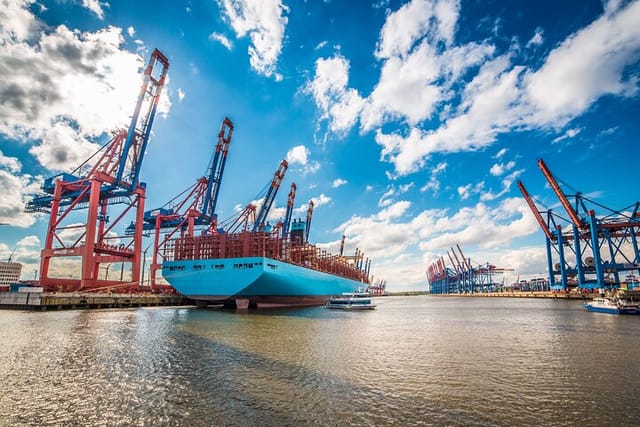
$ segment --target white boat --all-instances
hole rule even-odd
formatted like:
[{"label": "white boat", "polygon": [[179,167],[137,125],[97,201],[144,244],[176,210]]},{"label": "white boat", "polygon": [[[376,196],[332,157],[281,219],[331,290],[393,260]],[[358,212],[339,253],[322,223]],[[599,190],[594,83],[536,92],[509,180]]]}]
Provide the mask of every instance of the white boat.
[{"label": "white boat", "polygon": [[354,292],[352,293],[344,293],[340,296],[330,298],[325,305],[326,308],[348,310],[360,310],[375,309],[377,304],[374,304],[371,297],[368,293],[358,292]]},{"label": "white boat", "polygon": [[584,304],[588,311],[593,312],[616,314],[640,314],[640,304],[637,299],[631,296],[636,293],[628,292],[620,295],[611,295],[595,298],[590,302]]}]

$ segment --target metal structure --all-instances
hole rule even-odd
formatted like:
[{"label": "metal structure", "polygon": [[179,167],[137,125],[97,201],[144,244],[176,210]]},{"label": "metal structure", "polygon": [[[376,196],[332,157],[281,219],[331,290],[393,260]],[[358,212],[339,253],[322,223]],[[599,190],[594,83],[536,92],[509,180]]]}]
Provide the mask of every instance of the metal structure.
[{"label": "metal structure", "polygon": [[307,242],[309,241],[309,236],[312,217],[313,214],[314,204],[313,200],[310,200],[308,206],[306,218],[306,225],[305,230],[304,241]]},{"label": "metal structure", "polygon": [[[208,168],[209,174],[198,178],[195,184],[167,203],[163,207],[145,212],[143,230],[154,230],[154,237],[152,257],[152,262],[150,266],[150,279],[152,290],[157,291],[169,291],[173,289],[167,285],[159,285],[156,280],[157,276],[157,271],[161,269],[162,248],[167,241],[178,236],[194,236],[196,227],[203,228],[203,233],[215,233],[217,229],[217,218],[215,212],[223,174],[233,132],[233,124],[229,118],[224,118],[218,135],[216,147]],[[129,226],[128,231],[132,232],[135,228],[135,223]]]},{"label": "metal structure", "polygon": [[503,286],[502,281],[498,281],[496,278],[505,272],[513,270],[508,268],[501,268],[489,263],[477,264],[473,267],[471,259],[465,257],[459,245],[456,246],[458,253],[452,247],[447,253],[450,263],[450,267],[447,267],[444,257],[441,257],[427,268],[427,277],[429,284],[431,294],[462,294],[471,293],[492,292],[496,291]]},{"label": "metal structure", "polygon": [[612,209],[589,199],[579,191],[570,196],[564,193],[557,178],[553,175],[544,161],[539,158],[538,166],[569,218],[559,215],[551,209],[544,211],[539,210],[522,182],[517,183],[521,192],[545,235],[550,287],[556,290],[566,290],[573,287],[587,289],[624,287],[630,280],[621,275],[625,273],[632,277],[640,270],[640,254],[638,248],[638,230],[640,226],[640,201],[620,209]]},{"label": "metal structure", "polygon": [[295,197],[297,188],[295,183],[292,183],[291,186],[290,191],[288,195],[287,206],[284,221],[283,221],[281,233],[283,238],[288,234],[291,222],[292,215],[293,211],[293,207],[295,202]]},{"label": "metal structure", "polygon": [[[49,222],[44,247],[41,254],[40,284],[48,289],[57,290],[96,290],[115,287],[135,289],[139,285],[144,203],[146,185],[139,180],[142,163],[170,63],[165,55],[155,48],[145,70],[143,82],[128,129],[119,129],[105,146],[72,173],[61,173],[45,180],[42,188],[45,194],[37,195],[26,205],[26,212],[45,212],[49,214]],[[52,277],[51,263],[54,258],[67,259],[81,259],[80,279]],[[131,280],[108,280],[99,278],[100,268],[103,263],[129,263],[131,267]],[[119,226],[129,212],[135,213],[135,227],[130,236],[118,235]],[[125,207],[114,219],[109,211],[112,205],[120,205]],[[84,220],[78,224],[78,216],[80,210],[87,210]],[[89,169],[87,173],[83,174],[84,169]],[[99,156],[94,163],[94,156]]]},{"label": "metal structure", "polygon": [[265,231],[266,227],[266,223],[265,222],[279,188],[288,168],[288,163],[286,160],[282,160],[278,168],[275,173],[270,186],[265,197],[252,229],[253,232],[260,231]]}]

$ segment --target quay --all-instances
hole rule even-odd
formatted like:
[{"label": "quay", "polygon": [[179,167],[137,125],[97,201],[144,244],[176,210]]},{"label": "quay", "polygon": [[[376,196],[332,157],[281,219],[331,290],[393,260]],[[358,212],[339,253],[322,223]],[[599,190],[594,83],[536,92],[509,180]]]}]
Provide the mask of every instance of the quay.
[{"label": "quay", "polygon": [[136,307],[192,305],[191,301],[180,295],[173,295],[146,293],[87,293],[73,292],[69,293],[49,292],[1,292],[0,297],[0,309],[31,310],[39,311],[77,309],[127,308]]},{"label": "quay", "polygon": [[444,297],[492,297],[515,298],[536,298],[559,299],[584,300],[590,300],[600,295],[597,293],[556,291],[506,291],[502,292],[487,292],[465,293],[435,294],[431,294],[431,296]]}]

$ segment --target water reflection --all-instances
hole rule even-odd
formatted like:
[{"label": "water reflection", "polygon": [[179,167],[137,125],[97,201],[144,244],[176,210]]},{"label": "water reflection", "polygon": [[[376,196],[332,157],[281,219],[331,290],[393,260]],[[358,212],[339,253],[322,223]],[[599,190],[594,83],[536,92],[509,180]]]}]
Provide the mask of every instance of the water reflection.
[{"label": "water reflection", "polygon": [[321,307],[291,310],[237,312],[211,309],[170,308],[33,313],[27,312],[0,312],[1,367],[0,424],[173,425],[396,425],[400,424],[473,425],[632,425],[637,423],[640,372],[635,365],[640,356],[640,318],[589,314],[576,302],[544,300],[393,297],[378,299],[378,310],[357,313],[326,310]]}]

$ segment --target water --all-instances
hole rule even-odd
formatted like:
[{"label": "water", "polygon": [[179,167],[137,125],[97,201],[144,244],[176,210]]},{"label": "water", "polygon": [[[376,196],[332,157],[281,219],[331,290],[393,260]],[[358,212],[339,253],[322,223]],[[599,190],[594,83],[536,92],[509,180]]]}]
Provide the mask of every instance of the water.
[{"label": "water", "polygon": [[41,312],[0,311],[0,425],[294,425],[481,425],[486,426],[543,425],[615,426],[640,425],[640,316],[618,316],[586,312],[579,302],[526,299],[419,297],[377,297],[377,311],[347,312],[313,308],[242,313],[212,309],[178,308]]}]

